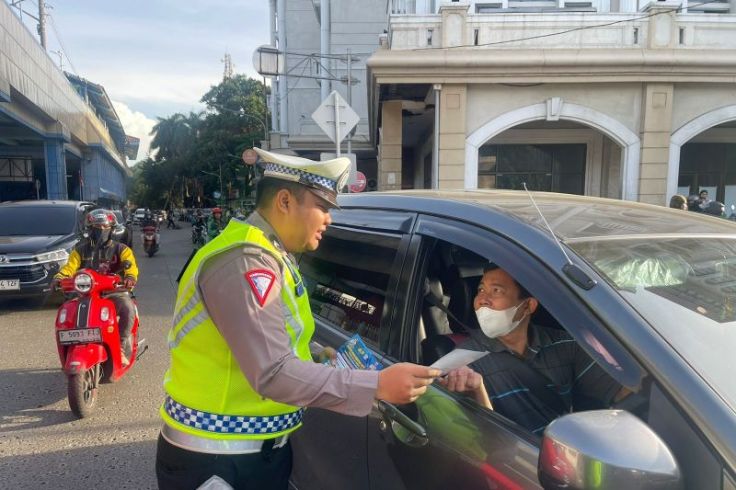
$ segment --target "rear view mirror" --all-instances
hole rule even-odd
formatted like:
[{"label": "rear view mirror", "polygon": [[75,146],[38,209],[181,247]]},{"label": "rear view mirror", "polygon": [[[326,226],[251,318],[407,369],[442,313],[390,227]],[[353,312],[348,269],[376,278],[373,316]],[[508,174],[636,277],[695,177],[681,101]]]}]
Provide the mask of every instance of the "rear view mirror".
[{"label": "rear view mirror", "polygon": [[554,421],[546,428],[540,453],[538,473],[540,482],[545,489],[559,489],[578,490],[594,488],[647,489],[683,489],[683,480],[677,462],[667,446],[652,429],[634,415],[622,410],[599,410],[566,415]]},{"label": "rear view mirror", "polygon": [[112,235],[113,239],[120,241],[124,236],[126,232],[126,228],[123,226],[119,224],[112,228]]}]

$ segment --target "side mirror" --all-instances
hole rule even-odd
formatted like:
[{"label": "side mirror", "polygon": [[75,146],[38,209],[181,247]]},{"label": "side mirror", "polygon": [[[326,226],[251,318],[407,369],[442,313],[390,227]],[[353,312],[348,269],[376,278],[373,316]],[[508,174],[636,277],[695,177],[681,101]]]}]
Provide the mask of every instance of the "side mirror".
[{"label": "side mirror", "polygon": [[566,415],[552,422],[545,430],[539,458],[538,477],[544,489],[557,489],[578,490],[594,488],[647,489],[683,489],[683,480],[677,462],[667,446],[652,429],[634,415],[622,410],[599,410]]}]

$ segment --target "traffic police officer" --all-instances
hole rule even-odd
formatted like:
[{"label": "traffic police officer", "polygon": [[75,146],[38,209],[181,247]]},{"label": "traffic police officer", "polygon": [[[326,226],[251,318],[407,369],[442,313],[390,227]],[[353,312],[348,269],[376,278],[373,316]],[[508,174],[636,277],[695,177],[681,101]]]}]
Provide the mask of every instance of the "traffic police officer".
[{"label": "traffic police officer", "polygon": [[376,398],[399,404],[415,401],[440,372],[432,368],[406,363],[395,364],[380,371],[336,369],[312,361],[309,344],[315,327],[305,287],[292,253],[314,251],[331,221],[329,209],[337,206],[336,196],[347,180],[349,161],[346,157],[322,162],[257,150],[263,160],[264,174],[258,185],[256,209],[245,221],[233,219],[217,238],[198,250],[181,277],[169,341],[171,364],[164,381],[166,397],[160,412],[164,421],[158,443],[156,470],[160,489],[208,488],[287,489],[292,462],[289,434],[301,425],[304,407],[319,407],[354,416],[367,416]]}]

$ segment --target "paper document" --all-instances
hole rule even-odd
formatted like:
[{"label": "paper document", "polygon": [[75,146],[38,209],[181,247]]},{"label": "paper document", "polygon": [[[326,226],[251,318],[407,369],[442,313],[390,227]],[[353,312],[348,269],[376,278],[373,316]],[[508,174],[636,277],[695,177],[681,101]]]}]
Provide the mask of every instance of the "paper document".
[{"label": "paper document", "polygon": [[339,368],[356,369],[381,370],[383,366],[376,358],[375,354],[366,345],[360,336],[356,334],[348,340],[336,350],[336,359],[332,362],[326,360],[325,364],[333,365]]},{"label": "paper document", "polygon": [[455,349],[436,361],[430,367],[440,369],[443,373],[443,375],[450,371],[470,364],[478,360],[489,353],[486,351],[476,351],[464,349]]}]

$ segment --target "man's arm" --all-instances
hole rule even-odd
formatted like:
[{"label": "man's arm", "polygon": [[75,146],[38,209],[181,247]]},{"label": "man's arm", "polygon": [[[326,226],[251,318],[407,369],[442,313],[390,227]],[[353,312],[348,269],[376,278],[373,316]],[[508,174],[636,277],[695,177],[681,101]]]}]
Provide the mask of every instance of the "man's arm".
[{"label": "man's arm", "polygon": [[131,277],[135,281],[137,281],[139,271],[138,270],[137,263],[134,255],[131,249],[123,244],[122,249],[120,256],[121,262],[129,261],[130,266],[124,269],[124,278]]},{"label": "man's arm", "polygon": [[57,279],[68,278],[72,276],[79,268],[81,264],[81,257],[79,253],[75,247],[71,253],[66,263],[53,278]]},{"label": "man's arm", "polygon": [[574,357],[573,402],[574,411],[606,408],[616,401],[625,397],[624,388],[613,378],[609,375],[575,342],[573,345],[575,350]]}]

